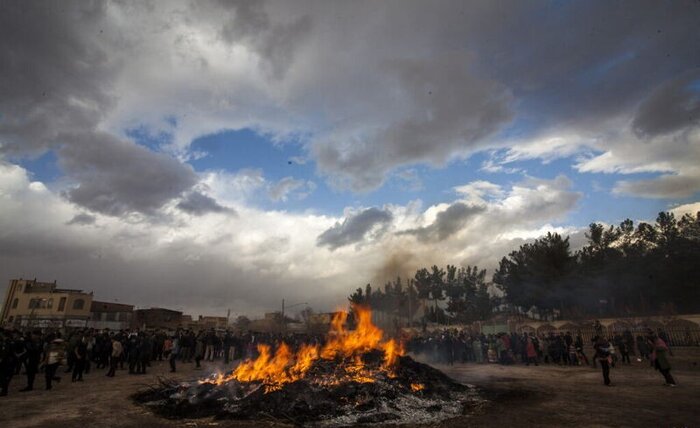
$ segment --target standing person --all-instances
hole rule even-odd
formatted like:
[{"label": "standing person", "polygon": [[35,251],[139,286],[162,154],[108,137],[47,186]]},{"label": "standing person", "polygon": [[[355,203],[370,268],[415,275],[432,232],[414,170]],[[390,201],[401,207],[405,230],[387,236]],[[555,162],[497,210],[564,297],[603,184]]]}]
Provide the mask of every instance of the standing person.
[{"label": "standing person", "polygon": [[166,337],[163,342],[163,356],[164,356],[166,360],[168,360],[171,352],[172,351],[173,341],[171,337]]},{"label": "standing person", "polygon": [[563,337],[565,350],[565,359],[564,357],[565,364],[571,365],[575,365],[578,361],[575,361],[575,348],[573,348],[574,352],[573,354],[574,360],[572,360],[572,352],[573,338],[570,332],[568,330]]},{"label": "standing person", "polygon": [[611,356],[610,351],[610,345],[608,341],[601,336],[596,336],[594,339],[595,359],[599,361],[601,365],[604,382],[604,386],[612,386],[609,375],[610,367],[610,360]]},{"label": "standing person", "polygon": [[42,350],[41,335],[41,331],[34,331],[25,342],[26,352],[26,363],[27,385],[26,387],[20,390],[21,392],[32,391],[41,358]]},{"label": "standing person", "polygon": [[674,356],[671,347],[671,343],[668,336],[665,331],[660,328],[658,328],[658,338],[659,338],[664,342],[666,346],[668,351],[667,351],[670,356]]},{"label": "standing person", "polygon": [[140,333],[134,332],[129,336],[127,344],[128,356],[129,374],[137,374],[137,365],[139,364],[141,355],[140,356],[141,348],[141,340]]},{"label": "standing person", "polygon": [[180,351],[180,340],[176,335],[172,337],[172,346],[169,357],[170,371],[172,373],[176,372],[176,360]]},{"label": "standing person", "polygon": [[87,345],[86,340],[83,336],[76,344],[73,351],[74,355],[74,366],[72,376],[72,382],[83,382],[83,373],[85,369],[87,357]]},{"label": "standing person", "polygon": [[667,356],[670,352],[669,348],[665,341],[660,336],[653,334],[649,338],[649,345],[653,351],[651,357],[655,368],[662,373],[665,379],[665,385],[675,387],[676,383],[670,372],[671,368],[670,362],[668,360]]},{"label": "standing person", "polygon": [[112,337],[111,342],[111,351],[110,358],[109,362],[110,366],[109,370],[106,376],[110,377],[114,377],[119,361],[121,361],[123,353],[123,347],[120,341],[116,337]]},{"label": "standing person", "polygon": [[583,339],[580,332],[578,332],[575,340],[574,344],[579,361],[583,361],[586,365],[590,365],[587,357],[584,351],[584,346]]},{"label": "standing person", "polygon": [[56,373],[59,366],[63,361],[65,357],[65,349],[64,340],[57,338],[51,341],[46,351],[44,360],[45,370],[46,390],[52,390],[52,381],[60,382],[60,377],[56,377]]},{"label": "standing person", "polygon": [[473,353],[475,358],[475,360],[478,364],[482,364],[484,361],[482,346],[482,343],[479,337],[480,336],[476,336],[473,341],[472,344]]},{"label": "standing person", "polygon": [[71,373],[74,369],[75,355],[74,351],[78,341],[82,336],[81,334],[79,338],[78,332],[74,332],[68,336],[65,348],[66,352],[66,358],[67,366],[64,373]]},{"label": "standing person", "polygon": [[137,374],[146,374],[146,368],[150,363],[152,349],[152,345],[151,338],[144,332],[139,332],[140,344],[140,350],[137,365]]},{"label": "standing person", "polygon": [[14,344],[9,330],[4,330],[0,336],[0,396],[6,396],[8,393],[9,384],[13,375],[14,375],[16,362]]},{"label": "standing person", "polygon": [[213,361],[214,357],[215,334],[213,328],[205,335],[205,342],[206,348],[204,358],[205,361]]},{"label": "standing person", "polygon": [[204,350],[205,346],[204,344],[205,340],[204,333],[200,331],[195,341],[194,352],[195,357],[196,368],[201,368],[200,362],[204,357]]},{"label": "standing person", "polygon": [[153,343],[154,347],[153,360],[163,361],[164,348],[165,336],[160,330],[156,330]]},{"label": "standing person", "polygon": [[14,374],[19,375],[21,371],[21,367],[26,364],[26,351],[25,338],[21,335],[19,331],[16,331],[14,335],[13,339],[15,358],[15,370]]},{"label": "standing person", "polygon": [[528,336],[526,340],[525,350],[526,356],[526,363],[528,367],[532,361],[536,365],[534,366],[538,366],[537,353],[535,346],[531,337]]},{"label": "standing person", "polygon": [[192,350],[194,343],[194,337],[190,335],[190,330],[185,330],[178,339],[179,347],[180,345],[179,353],[181,356],[182,363],[191,362],[192,354]]},{"label": "standing person", "polygon": [[639,356],[638,361],[642,362],[640,361],[643,359],[650,360],[650,356],[649,345],[647,341],[643,336],[639,335],[636,337],[637,349],[638,347]]}]

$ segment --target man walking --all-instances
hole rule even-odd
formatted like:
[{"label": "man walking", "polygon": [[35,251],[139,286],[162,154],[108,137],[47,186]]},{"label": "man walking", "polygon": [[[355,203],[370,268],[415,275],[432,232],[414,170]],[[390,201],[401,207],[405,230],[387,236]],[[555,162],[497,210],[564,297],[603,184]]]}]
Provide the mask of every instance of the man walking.
[{"label": "man walking", "polygon": [[34,331],[25,342],[26,352],[26,363],[27,385],[26,387],[20,390],[21,392],[32,391],[42,354],[41,333],[40,331]]},{"label": "man walking", "polygon": [[612,386],[609,376],[610,366],[610,345],[608,341],[601,336],[597,336],[593,339],[595,340],[594,346],[595,352],[595,359],[599,361],[601,365],[604,382],[604,386]]},{"label": "man walking", "polygon": [[110,367],[108,372],[106,376],[114,378],[118,363],[121,361],[123,353],[123,347],[120,341],[116,337],[112,337],[111,342],[111,351],[109,363]]},{"label": "man walking", "polygon": [[83,373],[85,369],[86,365],[87,355],[87,346],[85,337],[81,337],[79,341],[76,344],[73,352],[74,354],[74,367],[72,375],[72,382],[83,382]]}]

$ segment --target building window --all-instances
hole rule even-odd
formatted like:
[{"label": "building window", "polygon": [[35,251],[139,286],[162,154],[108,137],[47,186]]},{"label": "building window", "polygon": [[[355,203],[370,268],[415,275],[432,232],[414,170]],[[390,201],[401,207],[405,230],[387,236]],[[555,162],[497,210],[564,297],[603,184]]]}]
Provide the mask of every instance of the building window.
[{"label": "building window", "polygon": [[85,303],[83,299],[76,299],[73,304],[73,310],[82,310],[84,307],[84,303]]},{"label": "building window", "polygon": [[49,298],[47,302],[47,306],[46,307],[50,309],[51,308],[53,307],[53,298]]},{"label": "building window", "polygon": [[116,321],[116,316],[117,314],[113,312],[109,312],[106,317],[106,321]]},{"label": "building window", "polygon": [[9,316],[8,321],[10,323],[12,323],[14,319],[14,318],[13,316]]},{"label": "building window", "polygon": [[13,301],[12,305],[12,309],[16,309],[18,305],[18,298],[15,298]]},{"label": "building window", "polygon": [[59,302],[58,311],[64,311],[66,302],[66,297],[61,297]]}]

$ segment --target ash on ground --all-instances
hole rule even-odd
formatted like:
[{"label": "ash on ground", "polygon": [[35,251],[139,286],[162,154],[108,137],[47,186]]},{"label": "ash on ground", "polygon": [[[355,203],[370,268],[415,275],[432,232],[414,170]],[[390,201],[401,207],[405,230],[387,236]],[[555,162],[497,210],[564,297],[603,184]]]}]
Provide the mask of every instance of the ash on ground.
[{"label": "ash on ground", "polygon": [[193,418],[210,417],[249,420],[272,420],[307,426],[341,426],[377,423],[392,424],[413,423],[432,423],[466,414],[468,410],[483,402],[473,386],[459,384],[438,370],[406,356],[399,358],[393,372],[377,373],[372,382],[337,381],[338,362],[318,359],[303,379],[282,385],[279,389],[271,390],[260,382],[245,382],[231,381],[220,384],[204,380],[187,383],[179,383],[163,379],[155,386],[134,395],[134,400],[166,418]]}]

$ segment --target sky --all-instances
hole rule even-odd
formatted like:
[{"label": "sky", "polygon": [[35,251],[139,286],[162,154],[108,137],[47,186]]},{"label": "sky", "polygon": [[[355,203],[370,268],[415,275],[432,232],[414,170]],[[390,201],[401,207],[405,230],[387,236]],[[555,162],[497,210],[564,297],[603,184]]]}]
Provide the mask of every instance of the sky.
[{"label": "sky", "polygon": [[94,291],[95,299],[177,309],[194,314],[256,316],[303,301],[318,311],[345,305],[347,294],[369,282],[375,285],[433,264],[477,265],[492,271],[505,254],[549,231],[570,235],[573,249],[585,243],[584,231],[590,222],[653,221],[659,211],[671,210],[678,215],[700,211],[700,2],[694,1],[340,1],[8,1],[0,2],[0,283],[18,277],[58,282],[59,286]]}]

